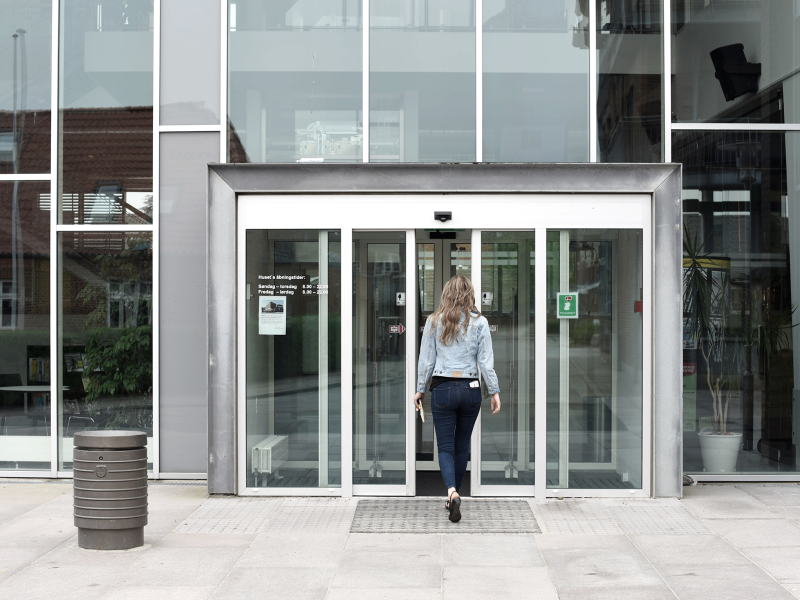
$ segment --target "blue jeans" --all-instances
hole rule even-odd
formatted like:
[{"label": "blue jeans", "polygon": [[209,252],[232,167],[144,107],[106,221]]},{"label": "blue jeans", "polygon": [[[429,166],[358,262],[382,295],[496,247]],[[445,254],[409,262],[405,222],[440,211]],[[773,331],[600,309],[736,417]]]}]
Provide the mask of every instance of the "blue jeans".
[{"label": "blue jeans", "polygon": [[468,382],[451,381],[440,384],[433,389],[431,407],[437,440],[439,464],[446,488],[454,488],[458,491],[464,479],[469,458],[470,440],[474,426],[480,411],[482,396],[480,387],[470,388]]}]

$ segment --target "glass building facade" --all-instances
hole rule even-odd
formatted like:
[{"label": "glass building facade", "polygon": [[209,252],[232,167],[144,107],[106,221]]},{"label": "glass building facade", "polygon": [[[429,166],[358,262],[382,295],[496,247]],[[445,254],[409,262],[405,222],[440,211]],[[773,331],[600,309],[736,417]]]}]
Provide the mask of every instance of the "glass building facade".
[{"label": "glass building facade", "polygon": [[[667,6],[656,0],[297,0],[0,0],[0,472],[4,474],[70,476],[73,433],[89,429],[119,428],[146,431],[152,476],[204,477],[207,459],[205,210],[207,163],[600,162],[633,163],[675,162],[683,164],[683,329],[684,471],[699,477],[800,479],[800,356],[793,349],[800,341],[800,183],[799,8],[787,0],[673,0]],[[403,254],[399,240],[355,239],[364,253],[364,285],[384,285],[370,269],[381,253]],[[312,468],[334,483],[340,476],[319,459]],[[370,310],[395,311],[365,295]],[[338,298],[329,298],[332,332]]]}]

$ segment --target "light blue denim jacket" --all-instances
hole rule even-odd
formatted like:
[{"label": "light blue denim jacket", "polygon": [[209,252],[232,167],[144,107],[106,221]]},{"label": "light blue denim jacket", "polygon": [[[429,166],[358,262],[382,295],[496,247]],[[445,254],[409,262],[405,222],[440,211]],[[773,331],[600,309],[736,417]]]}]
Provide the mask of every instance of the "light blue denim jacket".
[{"label": "light blue denim jacket", "polygon": [[432,376],[478,378],[478,369],[488,388],[490,394],[499,393],[498,379],[494,369],[494,358],[488,323],[485,317],[471,313],[466,336],[462,337],[462,325],[465,317],[462,312],[458,332],[458,341],[454,341],[449,345],[441,344],[442,323],[437,324],[436,331],[432,331],[431,318],[427,320],[424,330],[419,355],[417,391],[424,393]]}]

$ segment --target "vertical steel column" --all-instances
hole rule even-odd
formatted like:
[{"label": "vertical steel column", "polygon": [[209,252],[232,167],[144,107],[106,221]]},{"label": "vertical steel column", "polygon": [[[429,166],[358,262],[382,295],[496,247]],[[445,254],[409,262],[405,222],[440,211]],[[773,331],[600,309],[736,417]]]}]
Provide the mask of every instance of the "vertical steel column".
[{"label": "vertical steel column", "polygon": [[363,0],[362,3],[362,162],[369,163],[369,151],[370,93],[369,51],[370,45],[370,0]]},{"label": "vertical steel column", "polygon": [[228,148],[228,124],[227,101],[228,69],[228,0],[220,0],[220,23],[221,27],[220,44],[220,152],[220,163],[228,162],[227,152]]},{"label": "vertical steel column", "polygon": [[483,162],[483,52],[483,0],[475,0],[475,6],[476,56],[475,54],[476,82],[476,162]]},{"label": "vertical steel column", "polygon": [[535,464],[535,494],[538,499],[546,497],[547,469],[547,405],[546,401],[547,383],[547,280],[546,275],[548,259],[547,254],[547,230],[543,228],[536,228],[535,234],[534,273],[535,291],[535,393],[534,400],[535,422],[534,450]]},{"label": "vertical steel column", "polygon": [[[559,371],[560,375],[559,396],[559,488],[569,488],[569,395],[569,319],[560,319],[560,336]],[[569,293],[569,230],[560,230],[559,254],[560,278],[559,288],[561,293]]]},{"label": "vertical steel column", "polygon": [[589,162],[598,162],[597,149],[597,101],[598,93],[597,89],[598,79],[597,52],[597,29],[596,25],[597,17],[597,4],[595,0],[588,0],[589,10],[589,124]]},{"label": "vertical steel column", "polygon": [[[482,411],[475,424],[471,441],[471,454],[470,475],[471,491],[472,495],[476,496],[480,495],[481,477],[481,465],[482,461],[481,454],[482,418]],[[471,233],[471,278],[475,293],[475,303],[480,309],[481,305],[482,278],[481,277],[482,250],[481,246],[482,238],[482,230],[473,229]],[[482,0],[475,0],[479,2]]]},{"label": "vertical steel column", "polygon": [[60,204],[58,194],[59,155],[58,151],[59,97],[59,55],[60,33],[59,25],[60,7],[60,0],[53,0],[51,20],[52,35],[51,60],[51,90],[50,193],[50,265],[49,280],[50,290],[49,295],[50,305],[49,309],[50,337],[50,413],[51,461],[50,476],[54,478],[58,476],[58,469],[59,401],[59,391],[58,382],[61,375],[58,363],[58,270],[60,266],[58,259],[58,248],[57,227]]},{"label": "vertical steel column", "polygon": [[414,229],[406,231],[406,333],[406,386],[406,394],[405,398],[406,410],[406,496],[416,496],[416,412],[411,401],[416,390],[416,344],[418,327],[416,310],[418,294],[417,286],[416,259],[416,233]]},{"label": "vertical steel column", "polygon": [[319,471],[318,487],[323,488],[329,486],[329,363],[328,340],[329,306],[328,288],[322,286],[327,286],[329,281],[328,265],[329,255],[329,238],[328,231],[319,231],[319,272],[317,293],[318,297],[318,423],[318,449]]},{"label": "vertical steel column", "polygon": [[153,92],[153,198],[152,221],[153,225],[152,238],[152,282],[151,286],[153,331],[152,354],[152,364],[153,378],[152,382],[153,442],[152,456],[153,466],[152,478],[158,479],[160,472],[160,380],[160,325],[159,321],[160,307],[159,297],[160,293],[159,277],[160,249],[159,219],[160,207],[159,197],[160,177],[160,72],[161,0],[155,0],[154,5]]},{"label": "vertical steel column", "polygon": [[353,233],[351,228],[341,228],[341,316],[340,320],[341,326],[341,481],[341,492],[343,497],[348,498],[353,496],[353,376],[352,372],[353,360],[353,325],[352,321],[353,309]]},{"label": "vertical steel column", "polygon": [[671,0],[663,0],[663,23],[662,27],[663,35],[663,83],[662,87],[663,93],[663,117],[664,121],[663,128],[663,160],[668,163],[672,161],[672,144],[671,93]]}]

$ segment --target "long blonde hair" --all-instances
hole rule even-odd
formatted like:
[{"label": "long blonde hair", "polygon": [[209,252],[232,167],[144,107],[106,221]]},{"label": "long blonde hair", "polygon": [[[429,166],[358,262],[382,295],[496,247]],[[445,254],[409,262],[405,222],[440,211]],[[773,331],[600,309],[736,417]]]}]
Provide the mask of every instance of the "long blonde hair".
[{"label": "long blonde hair", "polygon": [[473,316],[481,316],[475,305],[475,292],[472,283],[465,276],[455,275],[444,286],[439,307],[430,317],[431,321],[431,334],[440,322],[444,325],[439,340],[446,345],[450,345],[454,340],[458,343],[458,328],[462,313],[466,316],[462,325],[463,330],[462,337],[466,334],[471,312]]}]

